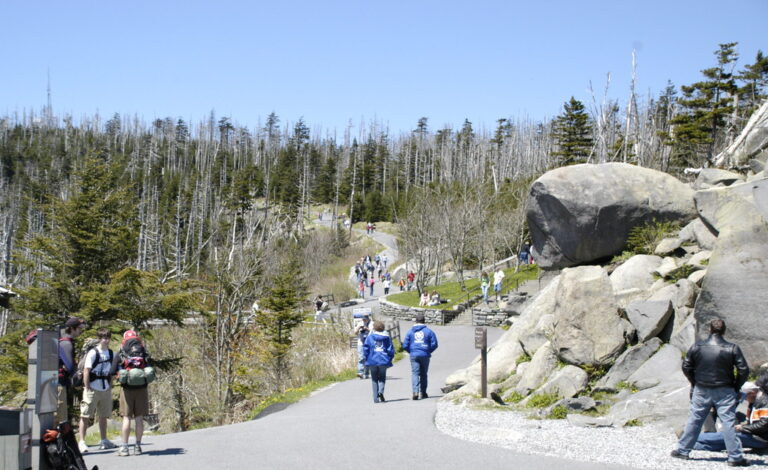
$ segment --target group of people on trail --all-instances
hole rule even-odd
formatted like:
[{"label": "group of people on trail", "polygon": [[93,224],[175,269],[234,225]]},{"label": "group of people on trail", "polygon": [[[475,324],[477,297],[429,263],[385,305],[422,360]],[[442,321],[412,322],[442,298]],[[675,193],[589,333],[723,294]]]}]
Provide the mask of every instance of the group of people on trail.
[{"label": "group of people on trail", "polygon": [[[502,288],[505,275],[504,271],[499,266],[493,275],[493,284],[497,302],[501,295]],[[480,274],[480,286],[484,301],[487,305],[489,302],[489,297],[488,293],[490,285],[490,279],[488,274],[484,271]]]},{"label": "group of people on trail", "polygon": [[519,259],[522,264],[533,264],[534,262],[533,257],[531,251],[531,246],[529,241],[526,241],[521,247],[519,254]]},{"label": "group of people on trail", "polygon": [[[392,367],[395,354],[394,346],[391,338],[385,330],[385,324],[381,321],[372,321],[369,314],[365,314],[361,319],[355,330],[358,340],[358,378],[363,379],[371,379],[373,398],[373,403],[381,403],[386,401],[384,394],[385,390],[387,368]],[[431,355],[438,348],[438,342],[435,333],[426,326],[424,313],[417,313],[415,320],[415,324],[407,333],[402,344],[403,350],[409,353],[412,373],[412,400],[428,398],[427,388],[428,384],[427,377]]]},{"label": "group of people on trail", "polygon": [[375,223],[368,222],[366,225],[366,234],[372,234],[375,232],[376,228],[376,227]]},{"label": "group of people on trail", "polygon": [[[768,374],[762,375],[756,383],[746,382],[750,371],[746,360],[739,346],[723,339],[726,329],[725,321],[715,318],[709,324],[709,337],[697,343],[688,350],[682,365],[683,372],[691,384],[690,407],[689,418],[675,450],[671,451],[671,456],[678,459],[688,460],[692,450],[727,451],[727,465],[732,466],[749,466],[749,461],[744,457],[743,448],[768,449]],[[721,426],[720,431],[701,433],[702,427],[714,409]],[[744,423],[737,424],[736,410],[741,400],[747,401],[747,411]]]},{"label": "group of people on trail", "polygon": [[384,290],[384,295],[388,295],[391,287],[392,278],[391,273],[387,270],[388,258],[386,254],[376,254],[373,259],[369,254],[362,258],[355,264],[354,268],[357,284],[358,296],[364,299],[366,288],[369,288],[369,296],[374,296],[374,287],[377,281],[382,282]]},{"label": "group of people on trail", "polygon": [[76,394],[82,386],[82,397],[80,402],[79,440],[78,449],[81,454],[89,452],[89,448],[85,441],[87,428],[98,418],[100,437],[99,450],[110,449],[118,447],[107,438],[107,421],[113,411],[112,388],[116,379],[120,384],[119,412],[123,418],[121,432],[122,442],[117,456],[128,456],[131,421],[135,420],[135,436],[134,455],[142,454],[141,441],[143,434],[143,418],[149,414],[148,384],[155,379],[154,370],[150,364],[150,357],[143,342],[136,331],[131,329],[124,332],[122,342],[117,354],[109,348],[113,333],[105,327],[96,331],[97,338],[85,341],[81,361],[75,361],[74,342],[87,328],[86,321],[73,317],[68,319],[59,340],[58,406],[55,418],[56,422],[71,421],[69,410],[73,405]]}]

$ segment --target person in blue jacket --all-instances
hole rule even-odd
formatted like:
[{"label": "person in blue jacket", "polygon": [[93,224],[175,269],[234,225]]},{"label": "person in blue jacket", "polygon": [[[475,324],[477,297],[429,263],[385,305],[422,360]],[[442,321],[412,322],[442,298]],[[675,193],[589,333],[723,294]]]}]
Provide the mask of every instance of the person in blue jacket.
[{"label": "person in blue jacket", "polygon": [[418,313],[415,319],[416,323],[407,333],[403,342],[403,349],[409,353],[412,371],[412,382],[413,400],[428,398],[427,388],[428,381],[427,376],[431,355],[438,347],[438,342],[435,333],[425,325],[425,318],[423,313]]},{"label": "person in blue jacket", "polygon": [[384,393],[386,378],[386,368],[391,367],[395,353],[391,338],[384,331],[384,323],[380,321],[375,321],[373,325],[373,331],[367,336],[363,347],[365,359],[365,365],[369,368],[372,384],[374,403],[385,402]]}]

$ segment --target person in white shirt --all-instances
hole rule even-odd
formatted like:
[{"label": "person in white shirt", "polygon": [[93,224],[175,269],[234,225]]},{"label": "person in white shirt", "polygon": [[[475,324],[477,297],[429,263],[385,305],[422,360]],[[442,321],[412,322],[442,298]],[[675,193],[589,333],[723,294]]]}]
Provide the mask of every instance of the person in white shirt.
[{"label": "person in white shirt", "polygon": [[496,294],[497,303],[500,297],[502,288],[502,284],[505,274],[501,268],[498,268],[494,275],[494,290]]},{"label": "person in white shirt", "polygon": [[83,371],[83,398],[81,404],[81,415],[79,433],[80,440],[79,447],[81,452],[89,452],[85,440],[86,431],[98,413],[99,419],[99,428],[101,440],[99,449],[111,449],[117,446],[107,439],[107,419],[111,415],[113,403],[111,387],[115,369],[114,354],[109,348],[111,333],[105,327],[97,330],[98,344],[89,350],[84,360]]}]

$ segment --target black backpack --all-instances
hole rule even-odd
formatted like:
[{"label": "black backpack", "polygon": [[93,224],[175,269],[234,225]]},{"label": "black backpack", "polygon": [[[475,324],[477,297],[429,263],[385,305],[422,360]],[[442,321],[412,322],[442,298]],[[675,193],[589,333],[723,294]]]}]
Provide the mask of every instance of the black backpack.
[{"label": "black backpack", "polygon": [[[78,446],[74,433],[69,422],[65,421],[59,424],[56,429],[46,431],[43,436],[42,441],[44,448],[44,455],[50,467],[55,470],[88,470]],[[98,466],[94,466],[91,470],[98,470]]]},{"label": "black backpack", "polygon": [[[83,380],[85,361],[88,353],[98,345],[99,341],[98,339],[88,339],[82,349],[81,358],[78,364],[77,370],[71,379],[72,386],[75,388],[81,388],[85,385]],[[90,380],[100,379],[107,380],[111,378],[112,374],[96,374],[93,372],[99,364],[103,362],[101,355],[97,351],[95,361],[91,369]],[[112,350],[108,350],[108,362],[112,364],[114,356]]]}]

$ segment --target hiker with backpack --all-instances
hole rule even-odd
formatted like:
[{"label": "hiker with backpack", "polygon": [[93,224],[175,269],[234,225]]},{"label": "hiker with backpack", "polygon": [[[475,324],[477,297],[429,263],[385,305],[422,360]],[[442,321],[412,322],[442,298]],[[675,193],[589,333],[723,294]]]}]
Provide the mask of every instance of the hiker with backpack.
[{"label": "hiker with backpack", "polygon": [[69,408],[73,405],[74,391],[72,385],[72,377],[76,371],[76,364],[74,354],[74,340],[86,329],[86,325],[85,321],[77,317],[71,317],[66,321],[64,331],[59,339],[58,348],[59,365],[58,378],[58,395],[57,399],[58,405],[55,417],[55,422],[69,421]]},{"label": "hiker with backpack", "polygon": [[128,444],[131,430],[131,419],[135,419],[135,440],[134,455],[142,455],[141,441],[143,433],[143,417],[149,414],[148,385],[155,377],[153,368],[149,365],[150,357],[138,334],[133,330],[127,330],[123,336],[123,340],[119,355],[119,380],[122,387],[120,398],[120,413],[123,417],[122,430],[122,438],[123,442],[117,456],[129,456]]},{"label": "hiker with backpack", "polygon": [[80,408],[81,414],[79,430],[80,441],[78,446],[81,453],[88,453],[88,447],[85,441],[86,430],[98,414],[99,419],[98,423],[101,440],[99,450],[110,449],[117,447],[107,437],[107,420],[112,412],[112,397],[111,386],[116,364],[113,351],[109,349],[109,343],[111,339],[111,332],[105,328],[100,328],[97,332],[98,341],[90,340],[86,347],[87,351],[78,368],[74,385],[78,386],[78,377],[82,378],[83,393]]}]

